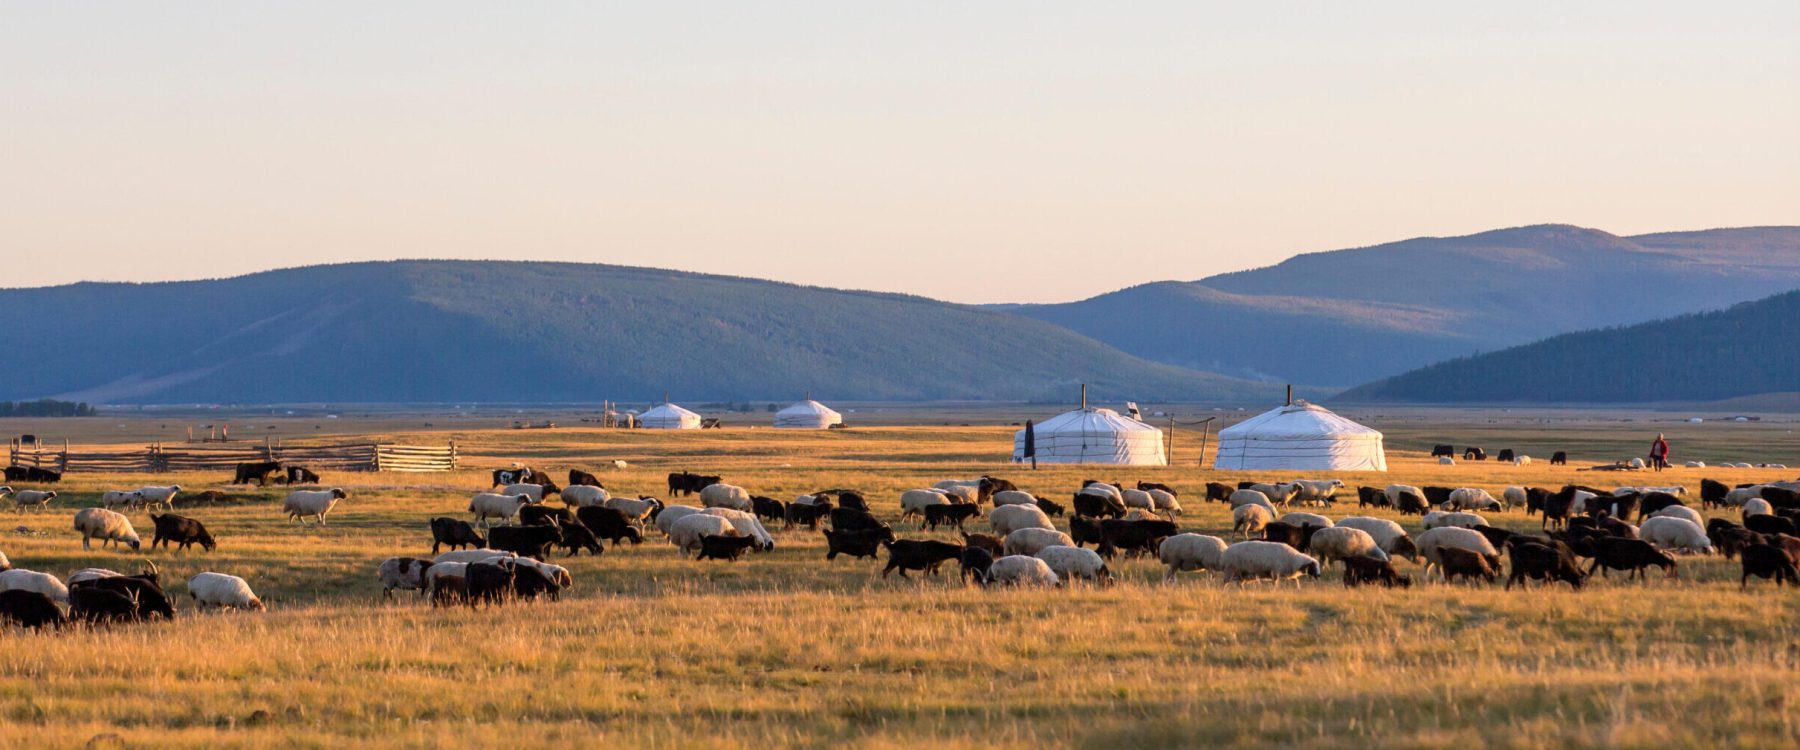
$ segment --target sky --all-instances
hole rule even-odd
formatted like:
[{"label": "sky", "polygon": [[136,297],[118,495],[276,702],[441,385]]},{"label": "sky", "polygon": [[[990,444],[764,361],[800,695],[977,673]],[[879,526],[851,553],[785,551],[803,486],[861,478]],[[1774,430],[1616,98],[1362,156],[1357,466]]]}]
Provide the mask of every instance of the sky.
[{"label": "sky", "polygon": [[1571,223],[1621,234],[1800,222],[1800,3],[1456,3],[958,2],[658,3],[7,3],[0,6],[0,286],[207,278],[299,265],[390,258],[534,259],[641,265],[923,295],[960,302],[1064,302],[1155,279],[1189,279],[1276,263],[1292,254],[1538,223]]}]

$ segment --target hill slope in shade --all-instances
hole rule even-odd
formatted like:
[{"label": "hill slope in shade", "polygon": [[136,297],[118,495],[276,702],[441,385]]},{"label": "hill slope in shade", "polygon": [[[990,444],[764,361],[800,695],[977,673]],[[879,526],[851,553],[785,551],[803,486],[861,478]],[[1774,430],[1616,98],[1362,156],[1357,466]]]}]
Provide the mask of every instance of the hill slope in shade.
[{"label": "hill slope in shade", "polygon": [[1396,401],[1433,403],[1506,402],[1558,402],[1613,403],[1668,401],[1712,401],[1800,390],[1800,292],[1790,292],[1714,312],[1695,314],[1631,326],[1567,334],[1487,355],[1456,359],[1355,388],[1337,397],[1338,401]]},{"label": "hill slope in shade", "polygon": [[868,399],[1071,399],[1079,383],[1090,383],[1098,399],[1272,399],[1274,388],[1141,360],[1048,323],[915,297],[822,289],[737,278],[611,266],[553,263],[406,261],[299,268],[219,280],[146,284],[86,283],[63,287],[0,291],[0,307],[35,311],[32,325],[0,329],[0,346],[17,353],[0,383],[0,398],[62,397],[103,403],[570,401],[660,398],[666,391],[681,399],[823,398]]},{"label": "hill slope in shade", "polygon": [[1420,238],[1365,248],[1299,255],[1274,266],[1187,282],[1147,284],[1068,304],[1007,306],[1007,311],[1056,323],[1148,359],[1244,377],[1335,385],[1358,384],[1452,357],[1499,349],[1570,331],[1625,324],[1721,307],[1800,287],[1800,227],[1729,229],[1624,237],[1572,226],[1550,225],[1501,230],[1455,238]]}]

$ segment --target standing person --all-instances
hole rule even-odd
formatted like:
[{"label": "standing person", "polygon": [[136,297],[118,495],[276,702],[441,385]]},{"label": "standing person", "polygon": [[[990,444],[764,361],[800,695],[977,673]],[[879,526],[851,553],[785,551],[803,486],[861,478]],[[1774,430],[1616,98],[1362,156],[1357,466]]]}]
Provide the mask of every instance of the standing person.
[{"label": "standing person", "polygon": [[1649,455],[1650,461],[1655,470],[1659,472],[1668,466],[1669,446],[1664,434],[1659,433],[1652,445]]}]

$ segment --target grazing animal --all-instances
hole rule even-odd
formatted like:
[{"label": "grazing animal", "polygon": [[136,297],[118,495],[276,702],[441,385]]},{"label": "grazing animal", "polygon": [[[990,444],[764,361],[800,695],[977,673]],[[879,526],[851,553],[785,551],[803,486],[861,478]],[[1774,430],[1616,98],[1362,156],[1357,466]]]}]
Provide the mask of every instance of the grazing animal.
[{"label": "grazing animal", "polygon": [[1228,502],[1231,494],[1236,488],[1226,484],[1218,482],[1208,482],[1206,485],[1206,493],[1205,500],[1208,502]]},{"label": "grazing animal", "polygon": [[1045,547],[1060,545],[1065,546],[1076,546],[1072,538],[1068,535],[1054,529],[1022,528],[1008,534],[1003,541],[1003,554],[1008,555],[1034,555]]},{"label": "grazing animal", "polygon": [[1629,578],[1643,579],[1645,567],[1655,566],[1664,569],[1667,578],[1678,578],[1676,562],[1672,557],[1641,540],[1612,537],[1602,537],[1591,540],[1592,557],[1593,563],[1587,572],[1590,576],[1597,570],[1605,577],[1607,569],[1629,571]]},{"label": "grazing animal", "polygon": [[1454,446],[1449,444],[1435,444],[1432,450],[1430,457],[1434,458],[1443,457],[1453,457],[1455,454]]},{"label": "grazing animal", "polygon": [[1234,521],[1233,532],[1242,534],[1247,538],[1250,534],[1262,532],[1266,529],[1267,525],[1274,522],[1274,512],[1269,506],[1258,504],[1245,504],[1233,509],[1232,514]]},{"label": "grazing animal", "polygon": [[239,610],[266,610],[265,606],[244,579],[232,575],[214,572],[202,572],[189,579],[187,583],[188,592],[199,608],[221,608]]},{"label": "grazing animal", "polygon": [[641,525],[648,519],[655,520],[660,529],[662,525],[658,516],[666,507],[660,499],[640,495],[636,500],[626,498],[614,497],[605,501],[601,506],[619,510],[633,523]]},{"label": "grazing animal", "polygon": [[995,507],[1018,504],[1036,504],[1039,500],[1030,493],[1017,490],[1011,490],[994,493],[991,500]]},{"label": "grazing animal", "polygon": [[830,511],[829,515],[833,528],[840,530],[858,530],[887,528],[887,525],[879,520],[867,510],[848,507],[839,507]]},{"label": "grazing animal", "polygon": [[1548,583],[1559,581],[1568,582],[1574,590],[1583,587],[1586,577],[1576,566],[1571,556],[1556,548],[1535,542],[1516,542],[1510,546],[1511,571],[1505,587],[1508,591],[1516,583],[1522,586],[1533,580]]},{"label": "grazing animal", "polygon": [[1298,489],[1293,499],[1295,503],[1323,506],[1328,506],[1334,504],[1336,491],[1346,486],[1341,480],[1298,480],[1292,483]]},{"label": "grazing animal", "polygon": [[575,522],[575,516],[568,508],[553,508],[542,505],[529,505],[521,508],[518,515],[519,523],[529,525],[553,522],[565,525]]},{"label": "grazing animal", "polygon": [[1321,566],[1316,560],[1285,544],[1263,541],[1243,541],[1229,546],[1220,557],[1220,565],[1225,583],[1241,583],[1246,580],[1268,579],[1278,584],[1284,580],[1294,580],[1298,587],[1298,579],[1303,576],[1319,578]]},{"label": "grazing animal", "polygon": [[959,576],[965,584],[972,578],[976,584],[984,586],[990,582],[991,568],[995,560],[995,553],[986,548],[973,546],[965,546],[959,554]]},{"label": "grazing animal", "polygon": [[1394,521],[1363,516],[1351,516],[1339,519],[1336,523],[1336,527],[1357,529],[1369,534],[1383,552],[1390,556],[1404,558],[1418,563],[1420,559],[1416,546],[1411,538],[1401,526]]},{"label": "grazing animal", "polygon": [[102,508],[84,508],[74,515],[73,529],[83,534],[82,543],[84,550],[91,550],[90,540],[96,538],[103,540],[102,545],[124,543],[134,551],[140,548],[141,539],[132,526],[128,517],[122,514]]},{"label": "grazing animal", "polygon": [[980,516],[980,506],[971,504],[927,505],[924,510],[924,517],[926,528],[935,530],[939,525],[951,525],[961,530],[966,519]]},{"label": "grazing animal", "polygon": [[1796,525],[1793,519],[1781,516],[1768,514],[1756,514],[1743,517],[1743,526],[1749,530],[1766,535],[1785,534],[1791,536],[1800,535],[1800,530],[1796,530]]},{"label": "grazing animal", "polygon": [[434,517],[429,522],[433,538],[432,554],[437,556],[441,547],[446,546],[453,550],[468,548],[481,548],[486,546],[486,541],[467,521],[446,517]]},{"label": "grazing animal", "polygon": [[1712,553],[1712,546],[1703,529],[1687,519],[1662,517],[1646,519],[1639,529],[1639,534],[1642,539],[1662,549],[1674,549],[1689,553]]},{"label": "grazing animal", "polygon": [[1034,505],[1013,505],[994,508],[989,514],[988,521],[995,534],[1003,538],[1017,529],[1032,528],[1055,529],[1054,525],[1046,514]]},{"label": "grazing animal", "polygon": [[498,519],[509,524],[516,518],[520,509],[532,503],[530,496],[525,494],[505,495],[485,492],[474,495],[468,507],[468,512],[474,515],[478,523],[489,526],[489,519]]},{"label": "grazing animal", "polygon": [[988,534],[977,534],[961,533],[960,535],[963,540],[965,547],[973,547],[986,550],[996,557],[1002,556],[1004,547],[1003,540],[998,537]]},{"label": "grazing animal", "polygon": [[892,530],[884,525],[878,528],[846,530],[823,529],[823,533],[828,543],[827,560],[834,560],[837,555],[842,554],[857,558],[875,558],[883,542],[896,540]]},{"label": "grazing animal", "polygon": [[1745,547],[1741,552],[1742,575],[1740,581],[1740,590],[1747,590],[1747,582],[1752,577],[1773,579],[1777,590],[1783,582],[1800,587],[1800,570],[1796,569],[1795,561],[1781,548],[1767,544],[1756,544]]},{"label": "grazing animal", "polygon": [[244,485],[254,482],[259,486],[267,486],[283,468],[279,462],[267,461],[259,462],[237,463],[232,485]]},{"label": "grazing animal", "polygon": [[611,499],[610,493],[603,487],[582,484],[584,485],[573,485],[561,491],[560,495],[566,507],[572,507],[577,508],[603,505]]},{"label": "grazing animal", "polygon": [[39,592],[21,589],[0,589],[0,623],[9,623],[39,631],[46,627],[61,628],[68,620],[53,599]]},{"label": "grazing animal", "polygon": [[822,518],[827,518],[834,506],[830,499],[820,498],[810,503],[802,503],[798,501],[787,504],[784,508],[784,528],[791,529],[802,524],[816,531],[818,522]]},{"label": "grazing animal", "polygon": [[710,559],[730,561],[735,561],[749,548],[757,544],[757,540],[751,537],[739,536],[734,534],[728,536],[714,535],[706,535],[701,538],[700,550],[695,559],[700,560]]},{"label": "grazing animal", "polygon": [[935,505],[951,504],[951,499],[943,491],[936,489],[912,489],[902,493],[899,500],[901,511],[900,519],[903,521],[909,518],[917,517],[922,519],[925,508]]},{"label": "grazing animal", "polygon": [[1358,486],[1358,507],[1392,507],[1393,503],[1388,498],[1386,493],[1382,488],[1363,486]]},{"label": "grazing animal", "polygon": [[548,524],[494,527],[490,530],[488,544],[493,549],[512,552],[520,556],[543,560],[551,546],[563,543],[564,534],[561,526],[553,522]]},{"label": "grazing animal", "polygon": [[287,514],[291,522],[298,521],[304,525],[304,518],[308,516],[314,517],[319,525],[324,525],[326,517],[339,501],[347,499],[347,493],[339,487],[326,490],[297,490],[290,492],[283,502],[283,512]]},{"label": "grazing animal", "polygon": [[889,553],[888,562],[881,575],[884,579],[891,571],[898,570],[902,578],[907,578],[906,570],[920,570],[934,576],[943,562],[960,559],[963,546],[932,540],[888,540],[881,543]]},{"label": "grazing animal", "polygon": [[1339,528],[1332,527],[1320,529],[1312,534],[1306,550],[1324,566],[1328,566],[1334,561],[1354,557],[1367,557],[1386,561],[1388,556],[1369,533],[1359,529],[1348,527]]},{"label": "grazing animal", "polygon": [[1061,580],[1087,580],[1109,586],[1115,580],[1104,559],[1093,551],[1076,547],[1057,545],[1043,548],[1033,555],[1045,563]]},{"label": "grazing animal", "polygon": [[701,492],[708,486],[722,483],[722,478],[718,476],[698,475],[684,471],[677,473],[668,474],[668,491],[671,496],[682,496],[691,495]]},{"label": "grazing animal", "polygon": [[290,485],[311,484],[315,485],[321,483],[321,478],[318,474],[307,468],[298,466],[289,466],[286,470],[286,483]]},{"label": "grazing animal", "polygon": [[1446,549],[1461,549],[1474,552],[1487,559],[1490,567],[1497,567],[1499,563],[1499,552],[1482,534],[1469,529],[1454,527],[1442,527],[1421,532],[1415,540],[1419,553],[1426,559],[1426,571],[1438,570],[1442,575],[1443,556],[1441,552]]},{"label": "grazing animal", "polygon": [[1498,577],[1493,560],[1479,553],[1455,547],[1447,547],[1439,550],[1439,569],[1445,581],[1449,582],[1458,577],[1468,580],[1475,578],[1480,578],[1492,584]]},{"label": "grazing animal", "polygon": [[518,568],[506,560],[493,560],[468,564],[466,571],[469,605],[472,609],[482,604],[496,606],[504,603],[513,594],[515,578]]},{"label": "grazing animal", "polygon": [[589,486],[604,489],[604,485],[598,479],[594,474],[584,471],[576,469],[570,469],[568,473],[568,484],[570,487],[581,486]]},{"label": "grazing animal", "polygon": [[426,570],[434,564],[430,561],[408,557],[390,557],[378,565],[377,574],[383,585],[383,594],[385,598],[392,598],[393,591],[397,589],[416,591],[422,596],[426,593]]},{"label": "grazing animal", "polygon": [[1562,451],[1555,451],[1550,460],[1550,465],[1566,465],[1568,460],[1566,452]]},{"label": "grazing animal", "polygon": [[709,508],[729,508],[746,512],[753,512],[754,504],[748,491],[741,487],[727,484],[720,483],[707,486],[701,490],[700,495],[702,507]]},{"label": "grazing animal", "polygon": [[178,484],[169,486],[148,486],[140,488],[136,491],[143,504],[149,507],[158,507],[164,509],[172,509],[174,498],[182,489]]},{"label": "grazing animal", "polygon": [[1410,587],[1412,580],[1410,576],[1400,576],[1389,560],[1366,557],[1348,557],[1343,559],[1345,569],[1344,582],[1346,587],[1355,587],[1367,584],[1378,584],[1390,588],[1403,588]]},{"label": "grazing animal", "polygon": [[1030,586],[1053,587],[1060,585],[1060,579],[1049,567],[1047,563],[1035,557],[1020,555],[1012,555],[999,558],[989,568],[989,584],[1004,586]]},{"label": "grazing animal", "polygon": [[1189,571],[1217,570],[1227,544],[1217,537],[1191,533],[1183,533],[1167,537],[1158,547],[1158,559],[1166,567],[1165,582],[1176,580],[1178,572]]},{"label": "grazing animal", "polygon": [[773,522],[784,522],[786,517],[785,507],[782,502],[773,498],[758,495],[751,497],[752,511],[757,517]]},{"label": "grazing animal", "polygon": [[133,622],[141,619],[137,600],[134,595],[96,585],[73,587],[70,592],[70,618],[92,625]]},{"label": "grazing animal", "polygon": [[144,502],[141,493],[134,491],[126,491],[110,490],[102,493],[101,498],[102,505],[107,509],[123,507],[128,510],[141,506]]},{"label": "grazing animal", "polygon": [[0,591],[20,590],[39,593],[65,605],[68,601],[68,589],[64,582],[51,574],[18,568],[0,571]]},{"label": "grazing animal", "polygon": [[567,555],[572,557],[578,555],[581,551],[586,550],[593,556],[597,557],[604,553],[604,548],[596,536],[594,532],[578,521],[571,521],[560,525],[562,533],[562,539],[556,544],[564,549]]},{"label": "grazing animal", "polygon": [[1106,519],[1101,522],[1102,541],[1099,547],[1099,554],[1109,559],[1120,551],[1133,555],[1154,553],[1163,539],[1180,533],[1175,523],[1159,520],[1130,520]]},{"label": "grazing animal", "polygon": [[48,505],[49,501],[57,498],[57,492],[45,490],[20,490],[14,496],[15,507],[18,513],[22,514],[28,509],[34,512],[42,512]]},{"label": "grazing animal", "polygon": [[1158,490],[1165,492],[1173,496],[1180,494],[1167,484],[1154,482],[1146,482],[1141,480],[1136,483],[1136,489],[1145,491]]},{"label": "grazing animal", "polygon": [[171,544],[176,545],[176,550],[186,550],[196,543],[200,544],[205,552],[213,552],[217,543],[200,521],[170,513],[162,515],[150,514],[154,527],[152,550],[159,545],[166,547]]},{"label": "grazing animal", "polygon": [[589,506],[577,509],[576,514],[578,521],[598,539],[602,539],[616,546],[622,538],[629,541],[634,545],[643,543],[643,533],[631,523],[624,513],[614,508]]},{"label": "grazing animal", "polygon": [[[1046,499],[1037,499],[1035,505],[1047,515],[1054,517],[1060,517],[1065,515],[1066,511],[1063,506],[1053,501]],[[1174,511],[1179,514],[1179,507],[1177,506]]]}]

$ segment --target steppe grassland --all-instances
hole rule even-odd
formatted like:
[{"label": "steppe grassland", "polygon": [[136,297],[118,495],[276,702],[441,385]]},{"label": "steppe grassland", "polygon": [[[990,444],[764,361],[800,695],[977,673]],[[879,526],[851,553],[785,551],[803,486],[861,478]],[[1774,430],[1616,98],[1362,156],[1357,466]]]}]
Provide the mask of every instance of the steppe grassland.
[{"label": "steppe grassland", "polygon": [[[1343,590],[1335,572],[1298,588],[1224,588],[1204,574],[1165,587],[1152,561],[1119,562],[1116,587],[997,592],[961,588],[953,579],[879,580],[877,563],[823,559],[822,538],[802,531],[778,533],[778,550],[733,565],[682,560],[653,531],[645,544],[567,561],[579,584],[562,602],[478,612],[435,610],[406,598],[382,605],[372,570],[384,556],[428,553],[427,517],[460,514],[491,468],[518,460],[553,469],[592,468],[616,491],[661,495],[668,470],[710,471],[775,498],[830,486],[860,487],[891,518],[899,491],[949,477],[994,473],[1061,500],[1085,478],[1167,481],[1186,491],[1184,527],[1225,536],[1227,512],[1198,500],[1201,483],[1252,477],[1194,467],[1024,469],[1004,464],[1009,428],[933,427],[794,433],[743,429],[683,434],[579,430],[500,430],[387,435],[413,443],[455,437],[470,467],[450,475],[335,474],[327,480],[352,492],[324,528],[289,525],[278,513],[279,491],[253,492],[241,504],[191,509],[223,542],[212,555],[152,554],[173,582],[205,568],[243,575],[273,604],[267,615],[181,615],[175,623],[39,636],[12,630],[0,634],[0,747],[76,746],[109,732],[134,746],[309,745],[407,746],[592,742],[735,746],[936,743],[951,746],[1268,744],[1272,745],[1792,745],[1800,736],[1794,671],[1799,594],[1737,591],[1735,563],[1684,558],[1680,581],[1600,582],[1581,592],[1430,585],[1403,591]],[[1577,466],[1438,465],[1417,452],[1394,451],[1388,475],[1340,475],[1348,483],[1476,486],[1683,483],[1790,478],[1800,470],[1678,470],[1660,475],[1575,472]],[[55,511],[17,521],[48,536],[0,535],[15,565],[63,573],[86,565],[133,568],[135,556],[81,551],[68,518],[103,489],[172,482],[195,489],[219,486],[221,475],[71,475]],[[1623,429],[1495,427],[1474,443],[1563,444],[1576,456],[1618,458],[1648,426]],[[1719,450],[1761,450],[1775,460],[1798,453],[1792,437],[1770,426],[1744,446],[1720,429]],[[1383,426],[1399,445],[1432,443],[1438,429]],[[1688,455],[1713,448],[1707,433],[1676,442]],[[1521,529],[1538,525],[1515,511],[1496,520]],[[1177,458],[1200,437],[1185,431],[1177,437]]]}]

